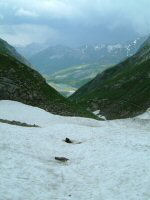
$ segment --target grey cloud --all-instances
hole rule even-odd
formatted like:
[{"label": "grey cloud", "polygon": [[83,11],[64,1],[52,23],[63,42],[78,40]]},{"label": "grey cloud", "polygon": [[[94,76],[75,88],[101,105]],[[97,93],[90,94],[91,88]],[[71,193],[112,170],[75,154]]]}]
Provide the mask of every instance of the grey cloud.
[{"label": "grey cloud", "polygon": [[37,42],[42,43],[46,42],[51,37],[56,39],[57,41],[58,34],[56,30],[49,28],[51,27],[46,26],[26,24],[21,24],[23,25],[1,25],[0,28],[0,35],[1,35],[3,39],[8,40],[11,44],[18,45],[25,45],[29,44],[33,42]]},{"label": "grey cloud", "polygon": [[[149,10],[150,4],[150,0],[93,0],[36,0],[0,0],[0,12],[3,17],[0,21],[1,26],[0,37],[4,37],[10,41],[16,43],[24,43],[43,41],[48,39],[57,43],[64,43],[72,45],[85,43],[110,42],[129,40],[138,35],[143,34],[148,34],[150,31],[150,21],[149,23],[150,14]],[[13,34],[8,34],[5,27],[10,27],[11,31],[13,28]]]},{"label": "grey cloud", "polygon": [[38,17],[39,15],[33,11],[26,10],[22,8],[21,8],[17,10],[15,14],[16,16],[20,16],[31,17]]}]

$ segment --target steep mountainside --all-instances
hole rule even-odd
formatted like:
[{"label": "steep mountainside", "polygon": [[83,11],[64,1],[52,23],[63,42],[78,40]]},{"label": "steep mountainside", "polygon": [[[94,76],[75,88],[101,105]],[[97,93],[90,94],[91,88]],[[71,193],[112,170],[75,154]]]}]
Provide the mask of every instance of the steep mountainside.
[{"label": "steep mountainside", "polygon": [[29,66],[31,66],[31,64],[23,57],[17,52],[15,48],[10,45],[5,41],[1,39],[0,40],[0,52],[4,54],[7,54],[13,57],[14,57],[21,62]]},{"label": "steep mountainside", "polygon": [[94,111],[95,110],[100,110],[102,114],[103,114],[109,119],[123,118],[135,116],[139,114],[144,112],[146,109],[150,107],[150,38],[148,38],[141,47],[139,51],[133,56],[124,61],[116,66],[111,68],[96,76],[96,78],[86,84],[70,97],[70,100],[75,101]]},{"label": "steep mountainside", "polygon": [[29,59],[29,60],[36,68],[41,73],[49,75],[51,73],[53,73],[63,69],[69,67],[69,68],[74,66],[79,65],[98,63],[101,65],[110,65],[119,63],[121,61],[127,57],[128,57],[136,53],[136,52],[145,39],[145,37],[140,37],[142,38],[137,38],[136,40],[122,44],[104,44],[90,45],[86,45],[76,48],[72,48],[64,46],[58,45],[59,46],[50,47],[36,54]]},{"label": "steep mountainside", "polygon": [[62,96],[55,90],[47,84],[44,78],[37,72],[16,59],[6,54],[0,53],[0,100],[13,100],[17,101],[42,108],[52,113],[57,114],[64,115],[68,115],[75,116],[73,115],[92,117],[93,115],[85,111],[80,108],[78,108],[71,103]]}]

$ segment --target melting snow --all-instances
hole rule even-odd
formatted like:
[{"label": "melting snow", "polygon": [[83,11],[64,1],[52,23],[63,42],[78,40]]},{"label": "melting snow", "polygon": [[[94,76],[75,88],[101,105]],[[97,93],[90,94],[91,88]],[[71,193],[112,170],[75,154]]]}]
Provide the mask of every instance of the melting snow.
[{"label": "melting snow", "polygon": [[108,51],[109,52],[110,52],[116,49],[121,49],[122,47],[122,45],[121,44],[117,44],[115,45],[108,45],[107,49]]},{"label": "melting snow", "polygon": [[[150,198],[150,144],[150,117],[146,114],[133,119],[106,121],[97,121],[90,119],[72,117],[63,117],[51,114],[41,109],[25,105],[17,102],[9,101],[0,101],[0,119],[14,120],[38,125],[42,128],[30,128],[13,126],[1,123],[0,124],[0,200],[57,200],[111,200],[149,200]],[[55,160],[55,156],[68,158],[69,162],[63,163]],[[63,140],[67,137],[74,141],[74,144],[66,144]]]},{"label": "melting snow", "polygon": [[100,114],[100,110],[97,110],[92,113],[94,114],[100,118],[106,120],[106,117]]},{"label": "melting snow", "polygon": [[137,42],[137,41],[136,39],[133,43],[135,46]]}]

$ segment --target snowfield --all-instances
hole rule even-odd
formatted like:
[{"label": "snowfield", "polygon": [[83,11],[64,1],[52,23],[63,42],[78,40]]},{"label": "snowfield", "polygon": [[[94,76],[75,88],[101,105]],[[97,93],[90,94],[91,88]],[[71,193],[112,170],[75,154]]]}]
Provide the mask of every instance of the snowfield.
[{"label": "snowfield", "polygon": [[[22,127],[0,123],[0,200],[150,200],[150,114],[148,112],[136,118],[123,120],[105,121],[98,121],[90,119],[72,117],[63,117],[51,114],[41,109],[25,105],[18,102],[10,101],[0,101],[0,119],[14,120],[31,124],[35,124],[40,126],[40,128],[32,128]],[[69,158],[68,162],[63,163],[59,161],[55,160],[55,156]],[[75,142],[70,144],[64,142],[66,136]]]}]

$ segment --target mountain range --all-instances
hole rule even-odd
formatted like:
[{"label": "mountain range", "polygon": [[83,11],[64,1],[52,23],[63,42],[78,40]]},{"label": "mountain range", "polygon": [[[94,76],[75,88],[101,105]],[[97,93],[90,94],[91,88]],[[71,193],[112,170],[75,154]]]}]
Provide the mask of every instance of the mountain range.
[{"label": "mountain range", "polygon": [[86,84],[74,93],[69,99],[81,105],[87,109],[92,111],[99,110],[99,113],[103,115],[108,119],[114,119],[132,117],[140,114],[150,107],[150,36],[141,46],[136,54],[128,58],[119,64],[106,70],[100,74],[99,74],[92,80]]},{"label": "mountain range", "polygon": [[47,48],[48,48],[48,44],[46,43],[42,44],[38,43],[33,43],[29,44],[25,46],[16,46],[15,49],[23,56],[27,59],[31,58],[32,56],[40,52],[41,51],[42,51]]},{"label": "mountain range", "polygon": [[[85,52],[85,55],[84,60],[86,57],[85,63],[87,63],[88,64],[79,64],[74,66],[70,66],[66,68],[60,70],[48,75],[44,75],[48,83],[54,87],[56,89],[62,94],[66,96],[68,96],[75,92],[78,89],[89,81],[93,79],[97,74],[116,64],[130,56],[131,56],[136,53],[136,52],[140,46],[144,41],[147,37],[143,37],[133,40],[133,41],[122,44],[106,45],[102,45],[90,46],[86,45],[79,48],[81,52]],[[81,56],[82,58],[81,54],[77,60],[81,62]],[[66,57],[66,62],[67,60],[67,55]],[[57,70],[57,65],[55,69]]]},{"label": "mountain range", "polygon": [[1,39],[0,48],[0,61],[1,59],[0,66],[0,100],[9,100],[18,101],[23,103],[41,108],[49,112],[56,114],[70,116],[78,116],[95,117],[94,115],[79,107],[70,102],[57,92],[57,91],[47,84],[45,80],[38,72],[26,65],[24,59],[16,52],[14,48],[7,43]]},{"label": "mountain range", "polygon": [[140,46],[144,41],[147,38],[143,37],[140,37],[132,41],[124,43],[110,44],[104,44],[88,45],[84,45],[76,48],[72,48],[67,46],[60,45],[49,47],[45,49],[30,57],[29,60],[36,68],[39,72],[43,74],[50,75],[55,72],[57,72],[63,69],[73,67],[79,65],[92,64],[97,63],[100,65],[111,65],[119,63],[121,61],[127,57],[128,57],[136,53],[136,52]]},{"label": "mountain range", "polygon": [[[1,61],[0,66],[0,99],[19,101],[33,106],[37,106],[55,114],[75,116],[93,117],[92,112],[99,110],[99,114],[103,115],[108,119],[112,119],[132,117],[142,113],[148,109],[150,105],[150,40],[150,36],[140,47],[138,51],[134,55],[130,56],[135,50],[136,48],[144,38],[139,39],[133,42],[126,58],[122,59],[122,62],[112,67],[103,64],[103,69],[93,80],[90,76],[92,73],[91,68],[97,69],[97,74],[100,65],[94,64],[86,64],[78,65],[74,67],[65,69],[59,76],[59,71],[54,75],[62,77],[63,72],[64,79],[66,77],[69,81],[73,89],[73,83],[77,88],[81,86],[80,80],[85,85],[80,88],[68,99],[65,98],[49,85],[39,73],[30,67],[30,63],[23,57],[12,47],[6,42],[0,39],[0,57]],[[76,77],[76,83],[73,82],[75,75]],[[70,80],[67,78],[72,76]],[[88,49],[87,45],[85,49]]]}]

